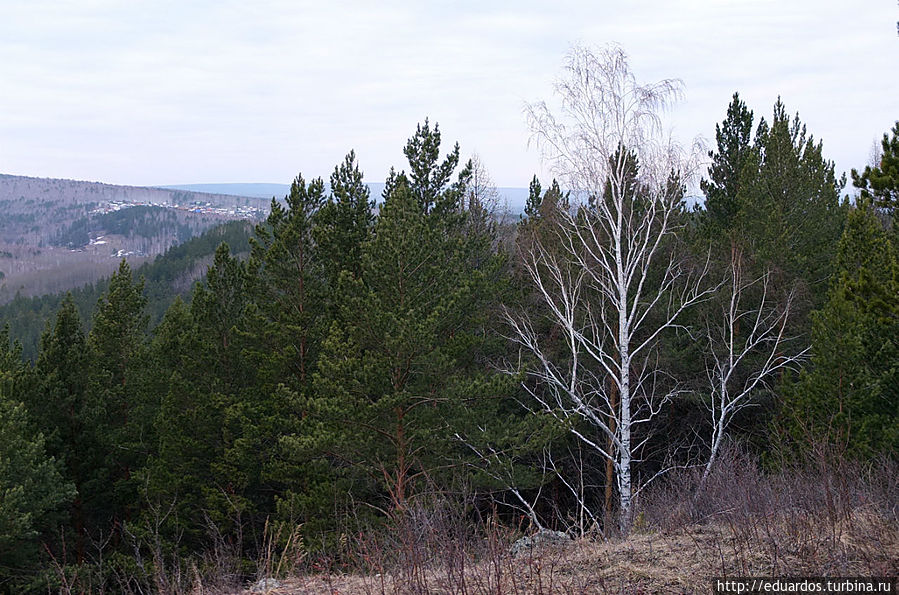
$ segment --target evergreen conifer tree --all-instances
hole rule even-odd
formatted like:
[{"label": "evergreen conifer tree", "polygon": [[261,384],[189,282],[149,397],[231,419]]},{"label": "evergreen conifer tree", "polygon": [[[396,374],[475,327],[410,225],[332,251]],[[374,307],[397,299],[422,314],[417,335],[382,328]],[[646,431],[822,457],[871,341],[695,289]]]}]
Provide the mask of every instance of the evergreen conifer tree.
[{"label": "evergreen conifer tree", "polygon": [[872,166],[866,166],[861,174],[854,168],[851,173],[854,186],[861,189],[861,197],[876,200],[876,205],[894,212],[899,205],[899,120],[891,130],[891,136],[884,134],[881,143],[881,153],[879,163]]},{"label": "evergreen conifer tree", "polygon": [[143,294],[144,280],[134,281],[129,264],[123,259],[117,271],[111,276],[107,290],[98,302],[88,340],[92,361],[90,391],[86,414],[92,421],[89,427],[93,440],[105,455],[105,462],[96,468],[92,478],[82,489],[82,498],[91,502],[90,511],[96,526],[108,531],[113,525],[133,517],[138,505],[137,494],[138,487],[132,473],[142,467],[154,443],[152,430],[157,408],[154,397],[146,391],[145,378],[141,372],[146,348],[148,317],[145,313],[146,299]]},{"label": "evergreen conifer tree", "polygon": [[362,270],[361,248],[370,235],[373,222],[373,202],[370,198],[370,192],[356,161],[355,153],[351,151],[342,163],[336,167],[330,178],[331,195],[328,201],[324,203],[317,215],[314,228],[315,250],[322,262],[323,274],[329,288],[336,291],[340,274],[344,269],[357,278],[361,276]]},{"label": "evergreen conifer tree", "polygon": [[724,121],[716,126],[716,151],[710,151],[709,179],[702,179],[700,186],[706,197],[705,208],[705,216],[711,234],[733,230],[740,207],[738,200],[741,176],[752,150],[751,137],[753,125],[753,113],[740,98],[738,93],[734,93]]},{"label": "evergreen conifer tree", "polygon": [[77,495],[72,501],[70,516],[75,558],[79,561],[84,561],[90,511],[103,507],[103,502],[90,500],[99,481],[105,481],[105,474],[97,475],[98,470],[104,469],[106,453],[94,430],[94,407],[91,396],[91,373],[93,362],[78,310],[72,297],[69,293],[58,310],[53,326],[49,325],[41,338],[41,347],[35,367],[35,381],[31,390],[27,391],[26,404],[36,426],[46,437],[47,452],[63,465],[62,469],[66,480],[72,482],[77,490]]},{"label": "evergreen conifer tree", "polygon": [[283,207],[273,199],[270,214],[265,224],[257,227],[247,271],[252,299],[256,309],[251,320],[258,343],[255,353],[260,374],[267,377],[272,389],[280,382],[285,382],[296,390],[305,390],[311,380],[322,335],[326,327],[323,317],[324,284],[320,261],[316,252],[313,232],[316,217],[325,201],[324,184],[320,178],[307,184],[300,174],[292,184]]},{"label": "evergreen conifer tree", "polygon": [[865,457],[881,452],[896,452],[899,447],[899,299],[899,268],[887,234],[875,214],[870,200],[862,198],[857,208],[850,213],[846,229],[841,238],[835,265],[836,271],[825,306],[813,315],[812,366],[788,392],[782,424],[799,444],[822,440],[841,445],[851,457]]},{"label": "evergreen conifer tree", "polygon": [[782,102],[777,100],[770,126],[764,119],[760,120],[752,149],[741,172],[736,198],[738,212],[737,221],[741,243],[760,265],[772,267],[782,273],[787,281],[801,280],[809,290],[813,304],[821,306],[832,271],[831,264],[842,229],[846,212],[840,201],[840,191],[844,182],[834,177],[834,163],[823,158],[823,145],[809,134],[797,115],[791,121]]},{"label": "evergreen conifer tree", "polygon": [[442,163],[439,157],[440,137],[438,127],[419,126],[405,149],[412,175],[392,173],[388,185],[391,189],[382,207],[370,240],[363,245],[361,279],[344,272],[340,286],[340,311],[326,339],[315,380],[313,409],[328,429],[321,446],[346,465],[346,472],[367,479],[368,489],[381,491],[385,507],[402,513],[426,479],[435,480],[435,470],[445,463],[453,448],[451,428],[461,417],[483,365],[478,363],[486,335],[486,319],[499,262],[491,254],[491,239],[473,232],[487,228],[467,226],[462,200],[470,170],[463,168],[455,182],[449,182],[458,163],[458,145]]}]

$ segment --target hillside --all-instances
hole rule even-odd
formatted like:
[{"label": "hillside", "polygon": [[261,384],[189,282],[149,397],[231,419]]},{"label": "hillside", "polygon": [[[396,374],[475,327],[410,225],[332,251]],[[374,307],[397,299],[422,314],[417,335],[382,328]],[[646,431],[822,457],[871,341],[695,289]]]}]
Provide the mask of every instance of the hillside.
[{"label": "hillside", "polygon": [[0,304],[19,296],[33,296],[62,291],[95,281],[113,271],[122,257],[139,265],[210,228],[229,220],[240,219],[259,220],[267,213],[268,200],[258,198],[167,189],[112,185],[92,182],[0,175],[0,210],[4,215],[0,220]]},{"label": "hillside", "polygon": [[[136,271],[136,277],[143,277],[145,281],[144,293],[148,299],[147,311],[153,325],[159,322],[168,307],[178,295],[186,298],[195,282],[203,277],[217,247],[223,242],[227,243],[236,254],[249,252],[249,239],[252,229],[251,225],[244,221],[230,221],[212,228],[202,234],[168,250],[151,261],[147,259]],[[41,335],[47,322],[55,315],[65,296],[65,291],[33,297],[18,296],[0,307],[0,330],[8,324],[10,337],[22,344],[24,357],[31,359],[36,356]],[[96,281],[72,289],[71,292],[83,321],[89,325],[97,301],[107,289],[108,278],[104,277]],[[116,267],[120,259],[110,259]]]},{"label": "hillside", "polygon": [[[192,184],[173,186],[161,186],[166,189],[208,193],[216,193],[224,195],[235,195],[270,199],[273,195],[280,198],[289,192],[290,186],[286,184],[256,183],[222,183],[218,184]],[[523,211],[528,195],[528,187],[497,187],[496,192],[501,204],[505,203],[512,214],[517,215]],[[383,200],[382,196],[385,186],[384,182],[368,182],[366,184],[373,198],[379,203]]]}]

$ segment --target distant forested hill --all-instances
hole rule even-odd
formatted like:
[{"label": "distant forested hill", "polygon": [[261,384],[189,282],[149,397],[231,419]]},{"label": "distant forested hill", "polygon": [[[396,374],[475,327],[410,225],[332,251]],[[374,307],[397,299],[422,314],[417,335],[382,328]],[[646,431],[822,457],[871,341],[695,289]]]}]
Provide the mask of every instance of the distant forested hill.
[{"label": "distant forested hill", "polygon": [[[162,186],[161,188],[228,195],[234,195],[264,198],[276,197],[281,198],[289,192],[290,186],[286,184],[258,183],[212,183],[208,184],[191,184],[172,186]],[[523,212],[528,195],[528,187],[497,187],[496,192],[501,201],[506,203],[510,212],[516,215]],[[365,184],[369,189],[371,197],[380,203],[385,186],[384,182],[369,182]]]},{"label": "distant forested hill", "polygon": [[185,190],[120,186],[90,182],[0,175],[0,272],[0,304],[18,296],[34,296],[62,291],[96,281],[114,270],[122,257],[127,257],[133,266],[139,266],[170,248],[228,220],[259,220],[267,214],[270,199],[196,192]]},{"label": "distant forested hill", "polygon": [[[137,269],[136,277],[142,276],[146,280],[145,293],[148,299],[148,310],[153,326],[159,321],[176,296],[187,296],[195,281],[203,277],[216,249],[222,242],[226,242],[236,254],[248,253],[252,224],[247,221],[239,220],[221,224],[182,244],[173,247]],[[47,323],[55,314],[67,292],[60,292],[36,297],[18,296],[8,303],[0,307],[0,328],[8,324],[11,338],[21,342],[26,357],[33,358],[37,352],[41,335]],[[98,300],[108,286],[108,278],[104,278],[71,290],[76,305],[84,322],[88,324]]]}]

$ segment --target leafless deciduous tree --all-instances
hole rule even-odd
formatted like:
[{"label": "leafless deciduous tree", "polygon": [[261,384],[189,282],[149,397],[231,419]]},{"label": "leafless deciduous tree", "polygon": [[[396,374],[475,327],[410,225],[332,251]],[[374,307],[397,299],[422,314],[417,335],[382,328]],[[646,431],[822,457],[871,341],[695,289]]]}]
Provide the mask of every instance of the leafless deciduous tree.
[{"label": "leafless deciduous tree", "polygon": [[471,177],[465,193],[463,206],[470,214],[469,223],[472,233],[488,233],[488,228],[503,227],[508,223],[509,211],[508,206],[503,200],[492,179],[486,166],[478,155],[474,153],[469,162],[471,169]]},{"label": "leafless deciduous tree", "polygon": [[716,460],[724,437],[731,422],[738,413],[754,404],[754,397],[781,369],[791,369],[804,360],[809,349],[794,350],[795,337],[787,336],[787,325],[793,305],[794,296],[792,291],[781,301],[775,299],[771,285],[771,274],[768,270],[759,277],[746,279],[742,255],[738,248],[733,248],[730,267],[722,289],[728,297],[722,301],[720,313],[706,319],[705,336],[708,354],[706,372],[710,394],[706,404],[710,417],[712,431],[709,456],[703,473],[701,485],[705,482]]},{"label": "leafless deciduous tree", "polygon": [[663,133],[659,113],[681,96],[681,84],[671,79],[648,85],[638,85],[622,50],[614,46],[596,51],[578,46],[569,53],[563,75],[555,86],[562,106],[554,112],[543,102],[527,106],[526,113],[535,138],[557,174],[582,203],[573,213],[564,213],[551,240],[538,240],[521,257],[555,338],[552,346],[528,314],[506,311],[512,337],[529,358],[523,359],[532,408],[558,417],[588,449],[612,465],[618,489],[618,528],[626,533],[631,525],[633,496],[640,487],[632,484],[632,473],[648,434],[634,430],[650,421],[679,390],[658,366],[657,345],[664,330],[674,327],[683,311],[713,291],[706,286],[707,266],[687,267],[671,249],[685,179],[695,170],[691,157]]},{"label": "leafless deciduous tree", "polygon": [[471,168],[471,179],[468,185],[465,199],[467,208],[474,206],[485,210],[492,216],[498,214],[505,206],[486,166],[478,154],[473,154],[470,160]]}]

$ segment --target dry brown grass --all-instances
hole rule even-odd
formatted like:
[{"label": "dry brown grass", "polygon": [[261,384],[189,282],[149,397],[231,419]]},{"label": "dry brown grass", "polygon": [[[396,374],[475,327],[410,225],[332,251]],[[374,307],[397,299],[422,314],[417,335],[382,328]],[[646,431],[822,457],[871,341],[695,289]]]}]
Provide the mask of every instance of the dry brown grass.
[{"label": "dry brown grass", "polygon": [[628,538],[605,541],[580,540],[564,547],[537,551],[529,556],[514,558],[508,552],[515,535],[487,522],[475,538],[458,533],[458,518],[414,518],[412,523],[396,526],[397,533],[387,540],[356,543],[369,571],[361,574],[315,571],[286,580],[281,588],[270,590],[271,595],[324,593],[350,595],[444,593],[473,594],[588,594],[709,593],[713,576],[896,576],[899,572],[899,476],[895,462],[864,466],[839,462],[819,465],[816,470],[763,474],[755,462],[738,453],[732,453],[729,461],[702,486],[698,476],[688,473],[673,477],[644,497],[634,531]]},{"label": "dry brown grass", "polygon": [[[755,460],[734,452],[705,483],[690,471],[672,476],[641,497],[633,531],[626,539],[584,539],[514,557],[509,548],[521,534],[497,521],[497,516],[474,518],[472,502],[451,502],[438,497],[366,531],[344,530],[334,552],[308,552],[298,527],[284,523],[267,525],[255,577],[276,577],[281,585],[268,591],[270,595],[328,594],[353,595],[415,595],[429,593],[468,595],[531,594],[594,594],[709,593],[714,576],[896,576],[899,572],[899,464],[891,460],[863,465],[833,459],[804,469],[765,474]],[[127,593],[165,593],[169,595],[250,595],[246,574],[236,572],[242,557],[219,539],[211,555],[195,561],[154,558],[154,574],[143,577],[122,577],[120,591]]]},{"label": "dry brown grass", "polygon": [[631,594],[708,592],[714,576],[787,576],[792,575],[895,576],[899,570],[899,526],[871,510],[861,510],[832,527],[825,518],[802,520],[801,531],[815,532],[804,536],[797,533],[797,524],[778,519],[776,525],[759,519],[757,538],[747,540],[745,531],[724,522],[694,524],[670,531],[655,530],[632,534],[629,538],[605,542],[578,541],[567,547],[540,552],[530,557],[515,559],[508,555],[472,563],[465,571],[465,577],[452,577],[439,567],[424,568],[425,589],[404,583],[399,573],[368,575],[313,574],[286,580],[281,588],[270,590],[270,595],[331,594],[354,595],[431,593],[487,594],[510,593]]}]

